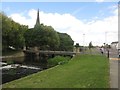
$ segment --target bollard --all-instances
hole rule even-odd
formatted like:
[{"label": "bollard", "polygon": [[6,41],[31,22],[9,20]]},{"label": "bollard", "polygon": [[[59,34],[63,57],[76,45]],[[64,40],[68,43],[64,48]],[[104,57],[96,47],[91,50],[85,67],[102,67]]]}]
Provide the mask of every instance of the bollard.
[{"label": "bollard", "polygon": [[109,51],[108,49],[107,57],[109,58]]}]

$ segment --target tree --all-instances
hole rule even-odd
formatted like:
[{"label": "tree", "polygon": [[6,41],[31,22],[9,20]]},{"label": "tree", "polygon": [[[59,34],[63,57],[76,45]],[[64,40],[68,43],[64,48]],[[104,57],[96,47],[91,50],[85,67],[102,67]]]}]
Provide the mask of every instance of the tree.
[{"label": "tree", "polygon": [[4,13],[0,13],[0,17],[2,17],[2,49],[4,50],[8,48],[10,47],[8,46],[11,46],[15,48],[16,49],[22,48],[24,46],[25,42],[24,36],[23,35],[26,29],[27,31],[28,27],[24,25],[19,25],[21,24],[17,23],[10,18],[7,17]]},{"label": "tree", "polygon": [[92,53],[91,50],[91,48],[93,48],[92,42],[90,42],[88,48],[89,46],[90,53]]},{"label": "tree", "polygon": [[25,31],[29,28],[27,26],[23,25],[19,25],[17,29],[11,31],[14,31],[12,32],[13,36],[12,38],[15,38],[11,41],[13,41],[12,44],[12,46],[16,48],[16,49],[23,48],[24,44],[25,46],[25,40],[24,35]]},{"label": "tree", "polygon": [[60,33],[58,32],[59,37],[60,39],[60,43],[59,50],[64,51],[72,51],[73,50],[73,46],[74,42],[70,36],[68,34],[64,33]]},{"label": "tree", "polygon": [[7,17],[4,13],[0,13],[0,20],[2,17],[2,40],[3,38],[2,43],[2,49],[4,50],[10,47],[11,46],[15,48],[16,49],[22,48],[22,47],[26,45],[28,47],[36,47],[36,46],[43,50],[62,50],[69,51],[73,50],[73,46],[74,42],[68,34],[64,33],[57,33],[54,29],[53,27],[44,25],[44,24],[39,25],[34,28],[28,29],[28,26],[22,25],[21,25],[18,23],[17,23],[10,18]]},{"label": "tree", "polygon": [[43,50],[54,50],[58,48],[59,46],[59,37],[56,31],[50,26],[46,26],[42,24],[40,26],[27,30],[25,34],[25,41],[27,46],[30,47],[35,47],[36,46]]},{"label": "tree", "polygon": [[89,46],[89,49],[93,48],[92,42],[90,42],[88,48]]},{"label": "tree", "polygon": [[80,47],[79,43],[76,43],[75,47]]},{"label": "tree", "polygon": [[36,46],[41,48],[39,49],[46,50],[58,50],[71,51],[73,50],[73,46],[74,42],[73,41],[69,35],[65,33],[59,33],[59,32],[57,33],[51,26],[47,26],[42,24],[40,26],[27,30],[25,34],[25,41],[27,46],[30,47],[34,47]]},{"label": "tree", "polygon": [[11,30],[11,25],[12,27],[11,22],[11,20],[5,15],[2,13],[0,13],[0,15],[2,18],[2,40],[3,38],[2,43],[2,47],[3,49],[8,48],[9,44],[9,40],[10,42],[9,38],[9,34]]}]

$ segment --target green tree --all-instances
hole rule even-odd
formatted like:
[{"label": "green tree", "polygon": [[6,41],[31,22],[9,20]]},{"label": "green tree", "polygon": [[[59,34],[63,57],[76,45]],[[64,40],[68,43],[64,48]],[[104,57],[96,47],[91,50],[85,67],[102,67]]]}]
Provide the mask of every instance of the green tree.
[{"label": "green tree", "polygon": [[42,24],[41,25],[32,29],[26,31],[25,36],[25,41],[27,46],[30,47],[35,47],[36,46],[43,50],[56,50],[59,46],[60,42],[59,44],[59,37],[56,31],[50,26],[46,26]]},{"label": "green tree", "polygon": [[18,23],[17,23],[10,18],[7,17],[4,13],[0,13],[0,17],[2,17],[2,49],[4,50],[8,48],[10,47],[8,46],[12,46],[16,49],[22,48],[24,46],[25,42],[24,36],[23,36],[26,29],[27,31],[28,27],[29,26],[21,25]]},{"label": "green tree", "polygon": [[90,42],[89,45],[89,49],[93,48],[92,42]]},{"label": "green tree", "polygon": [[60,43],[59,50],[64,51],[72,51],[73,50],[73,46],[74,42],[70,36],[68,34],[64,33],[60,33],[58,32],[60,40]]},{"label": "green tree", "polygon": [[8,18],[5,14],[1,13],[0,12],[0,17],[2,17],[2,47],[3,49],[8,48],[10,40],[9,41],[9,36],[11,29],[11,25],[12,27],[11,23],[11,19]]},{"label": "green tree", "polygon": [[79,43],[76,43],[75,47],[80,47]]},{"label": "green tree", "polygon": [[92,53],[91,49],[93,48],[92,42],[90,42],[88,47],[90,51],[90,53]]},{"label": "green tree", "polygon": [[16,48],[17,49],[22,48],[25,44],[25,40],[24,35],[25,31],[29,28],[28,27],[24,25],[19,25],[18,23],[18,28],[14,30],[12,30],[12,34],[11,37],[15,39],[12,40],[12,46]]}]

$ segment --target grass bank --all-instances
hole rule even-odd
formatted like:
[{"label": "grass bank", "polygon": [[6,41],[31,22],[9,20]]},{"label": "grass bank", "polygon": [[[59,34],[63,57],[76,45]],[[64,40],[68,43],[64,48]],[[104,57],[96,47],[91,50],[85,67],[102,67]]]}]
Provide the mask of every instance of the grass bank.
[{"label": "grass bank", "polygon": [[76,55],[72,60],[65,64],[61,65],[58,66],[51,69],[46,70],[20,79],[18,80],[13,81],[9,83],[4,84],[3,87],[4,88],[109,88],[109,66],[108,59],[106,57],[99,55]]}]

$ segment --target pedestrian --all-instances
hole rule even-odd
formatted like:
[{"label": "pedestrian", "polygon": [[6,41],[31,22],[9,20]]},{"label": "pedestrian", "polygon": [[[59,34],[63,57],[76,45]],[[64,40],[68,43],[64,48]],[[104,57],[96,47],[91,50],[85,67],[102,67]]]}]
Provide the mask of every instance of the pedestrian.
[{"label": "pedestrian", "polygon": [[103,48],[100,48],[100,51],[102,55],[103,53]]}]

